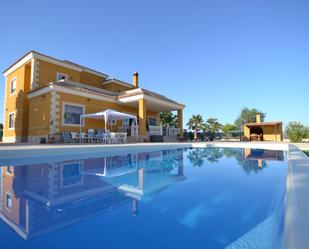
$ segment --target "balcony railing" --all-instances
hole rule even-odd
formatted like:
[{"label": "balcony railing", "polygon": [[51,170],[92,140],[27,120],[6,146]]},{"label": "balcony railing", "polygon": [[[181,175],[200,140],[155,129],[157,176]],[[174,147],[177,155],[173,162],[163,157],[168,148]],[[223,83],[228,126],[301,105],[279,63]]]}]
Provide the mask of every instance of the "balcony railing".
[{"label": "balcony railing", "polygon": [[[173,137],[177,137],[177,136],[180,132],[180,128],[168,127],[163,128],[163,126],[153,126],[149,125],[149,129],[148,134],[151,135],[156,135]],[[131,125],[130,127],[128,126],[119,126],[118,129],[119,132],[126,132],[128,128],[131,131],[130,136],[138,136],[138,132],[139,126],[137,125]]]},{"label": "balcony railing", "polygon": [[161,135],[162,137],[163,133],[163,127],[161,126],[149,126],[149,135]]},{"label": "balcony railing", "polygon": [[180,133],[180,129],[178,128],[170,127],[166,127],[166,136],[175,137]]}]

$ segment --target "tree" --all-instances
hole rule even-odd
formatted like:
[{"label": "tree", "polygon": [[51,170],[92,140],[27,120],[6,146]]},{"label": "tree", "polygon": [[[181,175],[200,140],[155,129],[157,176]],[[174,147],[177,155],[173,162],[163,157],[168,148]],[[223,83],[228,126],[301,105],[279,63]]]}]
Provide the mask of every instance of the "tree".
[{"label": "tree", "polygon": [[222,127],[222,123],[221,125],[216,118],[211,118],[207,119],[206,123],[203,124],[203,131],[208,132],[210,135],[210,140],[213,141],[215,137],[215,133],[219,131]]},{"label": "tree", "polygon": [[259,113],[261,114],[261,122],[263,122],[266,116],[266,114],[261,112],[261,111],[254,108],[250,109],[246,107],[244,107],[241,111],[241,112],[238,117],[235,121],[234,123],[237,128],[238,126],[238,129],[241,129],[244,123],[256,122],[256,114]]},{"label": "tree", "polygon": [[229,137],[231,132],[236,131],[238,130],[237,126],[236,126],[233,124],[228,123],[226,124],[223,126],[222,125],[222,130],[225,136],[228,137]]},{"label": "tree", "polygon": [[0,129],[3,129],[3,125],[4,124],[0,123]]},{"label": "tree", "polygon": [[293,143],[302,142],[302,138],[303,139],[309,136],[309,128],[300,123],[301,122],[291,121],[293,122],[289,122],[285,130],[285,133],[288,139]]},{"label": "tree", "polygon": [[176,126],[177,124],[177,116],[171,112],[160,112],[159,115],[160,120],[160,124],[163,126]]},{"label": "tree", "polygon": [[198,114],[196,115],[192,115],[192,116],[189,120],[187,124],[187,125],[190,130],[194,130],[194,140],[197,141],[197,132],[202,129],[204,121],[203,120],[202,116]]}]

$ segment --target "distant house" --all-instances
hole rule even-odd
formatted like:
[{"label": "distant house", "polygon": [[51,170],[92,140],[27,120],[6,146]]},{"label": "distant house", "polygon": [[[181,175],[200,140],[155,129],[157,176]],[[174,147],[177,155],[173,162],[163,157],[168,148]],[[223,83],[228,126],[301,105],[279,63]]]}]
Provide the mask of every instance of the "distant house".
[{"label": "distant house", "polygon": [[283,135],[282,122],[261,122],[261,115],[259,112],[256,116],[256,122],[254,123],[248,123],[244,124],[244,140],[247,141],[282,141],[283,139]]},{"label": "distant house", "polygon": [[[112,109],[137,116],[138,122],[138,132],[139,140],[143,141],[149,137],[149,127],[155,127],[159,125],[159,111],[177,111],[179,132],[182,136],[182,121],[184,105],[159,94],[144,89],[139,86],[138,73],[133,73],[133,82],[129,83],[113,78],[104,73],[89,68],[66,60],[60,60],[34,51],[30,51],[3,72],[5,79],[5,101],[3,142],[29,142],[36,143],[50,134],[59,134],[65,131],[79,132],[81,114],[94,113],[108,109]],[[82,129],[85,133],[89,128],[97,129],[103,128],[102,120],[86,119],[82,124]],[[114,131],[121,129],[128,130],[132,128],[130,120],[112,122]]]}]

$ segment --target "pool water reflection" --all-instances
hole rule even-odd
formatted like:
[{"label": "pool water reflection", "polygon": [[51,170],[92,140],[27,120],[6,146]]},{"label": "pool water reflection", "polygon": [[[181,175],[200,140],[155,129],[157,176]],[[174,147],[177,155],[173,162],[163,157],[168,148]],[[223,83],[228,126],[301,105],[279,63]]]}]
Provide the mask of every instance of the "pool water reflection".
[{"label": "pool water reflection", "polygon": [[99,158],[86,158],[82,160],[67,160],[60,162],[33,164],[20,166],[6,165],[1,166],[1,181],[0,226],[1,248],[122,248],[239,248],[239,245],[253,245],[257,248],[279,248],[283,228],[282,215],[284,204],[285,182],[287,169],[286,154],[282,151],[223,148],[197,148],[193,149],[178,149],[146,152],[139,152]]}]

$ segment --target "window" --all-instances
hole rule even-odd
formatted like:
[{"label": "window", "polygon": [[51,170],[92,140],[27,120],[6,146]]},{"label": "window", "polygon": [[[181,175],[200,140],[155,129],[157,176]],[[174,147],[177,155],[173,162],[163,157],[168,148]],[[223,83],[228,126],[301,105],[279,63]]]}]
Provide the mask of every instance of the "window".
[{"label": "window", "polygon": [[16,77],[12,79],[10,83],[10,94],[14,94],[16,91],[16,84],[17,80]]},{"label": "window", "polygon": [[63,124],[66,125],[80,125],[80,114],[81,116],[84,112],[84,106],[69,104],[64,104],[64,120]]},{"label": "window", "polygon": [[66,164],[63,169],[62,176],[63,181],[62,182],[63,186],[74,185],[78,183],[82,180],[82,178],[80,170],[80,164],[78,163],[74,163],[70,164]]},{"label": "window", "polygon": [[8,119],[9,125],[9,127],[8,125],[9,129],[14,129],[15,118],[15,114],[14,113],[10,113],[9,116],[9,121]]},{"label": "window", "polygon": [[158,120],[154,117],[148,117],[148,125],[152,126],[156,126],[157,124],[156,120],[157,121]]},{"label": "window", "polygon": [[64,164],[61,164],[61,176],[60,178],[61,188],[68,188],[77,186],[83,184],[83,173],[82,175],[83,162],[81,161],[77,161],[73,162],[69,162]]},{"label": "window", "polygon": [[123,121],[123,125],[127,126],[131,126],[133,124],[134,125],[135,124],[135,120],[130,118],[128,119],[124,119]]},{"label": "window", "polygon": [[10,193],[6,193],[6,207],[10,212],[12,208],[12,195]]},{"label": "window", "polygon": [[67,80],[68,79],[68,75],[66,74],[61,73],[57,72],[56,81],[63,80]]}]

